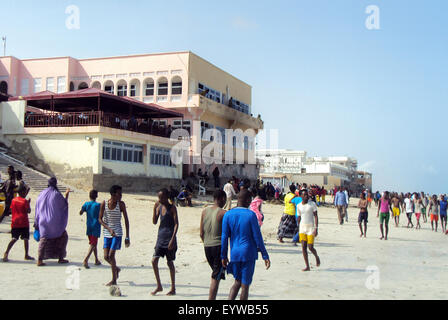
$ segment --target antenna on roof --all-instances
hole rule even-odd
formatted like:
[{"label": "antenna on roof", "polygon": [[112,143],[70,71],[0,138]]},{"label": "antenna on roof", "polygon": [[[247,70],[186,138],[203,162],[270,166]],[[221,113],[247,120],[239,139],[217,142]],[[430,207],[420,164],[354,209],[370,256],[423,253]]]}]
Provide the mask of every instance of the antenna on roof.
[{"label": "antenna on roof", "polygon": [[2,36],[3,45],[4,49],[4,53],[3,56],[6,56],[6,41],[7,39],[5,35],[3,38]]}]

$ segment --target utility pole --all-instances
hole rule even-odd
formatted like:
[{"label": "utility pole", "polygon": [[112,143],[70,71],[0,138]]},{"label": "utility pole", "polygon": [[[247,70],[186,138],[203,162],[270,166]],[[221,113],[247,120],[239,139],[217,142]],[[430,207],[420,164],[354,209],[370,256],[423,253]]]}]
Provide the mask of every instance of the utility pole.
[{"label": "utility pole", "polygon": [[3,45],[4,49],[4,53],[3,56],[6,56],[6,36],[4,36],[3,38],[2,36]]}]

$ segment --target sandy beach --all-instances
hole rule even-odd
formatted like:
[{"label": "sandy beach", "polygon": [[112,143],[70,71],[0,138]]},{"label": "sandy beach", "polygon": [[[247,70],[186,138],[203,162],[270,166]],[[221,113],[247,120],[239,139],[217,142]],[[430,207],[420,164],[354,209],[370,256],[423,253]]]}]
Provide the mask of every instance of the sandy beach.
[{"label": "sandy beach", "polygon": [[[368,239],[361,239],[357,222],[358,210],[354,206],[358,201],[352,198],[349,212],[349,223],[341,226],[337,222],[336,209],[329,207],[319,207],[319,236],[315,244],[323,265],[316,269],[314,257],[310,256],[312,271],[307,273],[302,272],[304,265],[301,249],[292,245],[288,239],[286,244],[279,244],[275,236],[284,206],[264,204],[265,223],[261,229],[272,264],[271,270],[266,270],[262,260],[258,260],[250,295],[251,300],[316,300],[353,299],[370,300],[411,299],[444,299],[448,298],[447,251],[448,236],[432,232],[430,223],[422,223],[422,230],[406,229],[406,216],[401,216],[401,228],[396,228],[391,220],[389,241],[381,241],[375,205],[370,209]],[[88,199],[88,193],[78,191],[70,195],[68,232],[69,238],[67,258],[71,264],[62,266],[54,260],[48,260],[46,267],[39,268],[32,262],[24,262],[23,241],[18,242],[11,251],[8,263],[0,262],[0,286],[3,292],[1,299],[38,299],[101,300],[120,299],[143,300],[207,300],[211,270],[207,264],[202,244],[199,237],[200,214],[205,203],[196,199],[194,208],[179,208],[180,229],[178,235],[178,247],[176,266],[177,297],[167,297],[170,281],[165,259],[160,260],[161,277],[165,292],[154,298],[149,294],[155,287],[155,280],[151,264],[158,227],[152,224],[152,212],[156,197],[152,195],[124,194],[123,199],[127,206],[130,222],[131,246],[117,253],[117,261],[122,270],[118,284],[123,294],[120,298],[112,298],[105,284],[111,280],[110,267],[104,261],[102,254],[103,239],[99,243],[100,259],[104,265],[97,267],[93,265],[93,256],[90,261],[91,269],[87,270],[81,266],[88,249],[88,242],[85,232],[86,216],[79,217],[80,206]],[[2,256],[10,239],[10,217],[0,225],[0,249]],[[67,280],[73,267],[79,268],[79,288],[67,289]],[[217,299],[225,301],[234,278],[230,276],[221,284]],[[379,281],[379,288],[369,290],[366,284],[372,275],[365,270],[370,267],[379,270],[374,275]],[[37,257],[37,242],[30,239],[30,256]],[[33,222],[35,201],[39,194],[31,193],[32,202],[31,227]],[[98,201],[108,199],[108,194],[100,193]]]}]

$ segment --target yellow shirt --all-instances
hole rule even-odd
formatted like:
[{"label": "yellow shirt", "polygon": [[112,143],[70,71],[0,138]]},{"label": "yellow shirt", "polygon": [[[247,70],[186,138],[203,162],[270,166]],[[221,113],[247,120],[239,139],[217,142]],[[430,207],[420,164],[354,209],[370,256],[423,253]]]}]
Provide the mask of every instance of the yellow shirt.
[{"label": "yellow shirt", "polygon": [[290,203],[290,199],[291,201],[295,196],[294,194],[290,193],[289,193],[285,196],[284,201],[285,206],[284,213],[288,215],[295,216],[296,208],[295,210],[295,205],[292,203]]}]

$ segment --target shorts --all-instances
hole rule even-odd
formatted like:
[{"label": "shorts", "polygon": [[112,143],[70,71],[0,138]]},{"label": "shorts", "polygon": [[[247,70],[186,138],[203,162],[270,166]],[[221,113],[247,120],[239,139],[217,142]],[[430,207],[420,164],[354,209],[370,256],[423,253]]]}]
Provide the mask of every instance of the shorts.
[{"label": "shorts", "polygon": [[431,214],[431,218],[430,218],[432,223],[433,222],[435,221],[436,222],[440,221],[439,220],[439,216],[434,214]]},{"label": "shorts", "polygon": [[233,275],[235,279],[236,280],[242,283],[243,285],[247,286],[251,285],[253,279],[253,275],[255,270],[255,266],[256,260],[250,260],[252,261],[238,262],[231,262],[228,264],[227,273]]},{"label": "shorts", "polygon": [[419,221],[421,217],[421,213],[415,213],[415,214],[417,221]]},{"label": "shorts", "polygon": [[386,213],[380,213],[380,224],[383,224],[385,222],[387,224],[389,224],[390,217],[390,213],[388,212]]},{"label": "shorts", "polygon": [[154,252],[153,258],[164,258],[166,255],[166,258],[168,262],[174,261],[176,260],[176,256],[177,248],[176,246],[173,250],[168,250],[168,248],[160,248],[156,247],[155,250],[155,254]]},{"label": "shorts", "polygon": [[104,238],[104,249],[116,250],[115,251],[121,250],[122,238],[123,237],[115,237],[113,238]]},{"label": "shorts", "polygon": [[18,240],[20,239],[25,240],[29,240],[30,235],[29,230],[29,228],[12,228],[11,233],[13,239]]},{"label": "shorts", "polygon": [[364,223],[362,222],[368,223],[368,212],[361,212],[359,213],[358,222],[360,224]]},{"label": "shorts", "polygon": [[89,243],[89,245],[94,246],[96,246],[98,243],[98,239],[97,237],[88,235]]},{"label": "shorts", "polygon": [[221,246],[215,246],[213,247],[205,247],[205,254],[208,262],[212,270],[212,275],[211,277],[215,280],[225,280],[225,271],[222,265],[221,254]]},{"label": "shorts", "polygon": [[395,217],[399,217],[400,215],[400,209],[398,208],[393,208],[393,216]]},{"label": "shorts", "polygon": [[304,233],[300,234],[299,235],[299,240],[302,244],[302,242],[306,242],[311,245],[313,245],[315,241],[315,236],[313,235],[302,234]]}]

